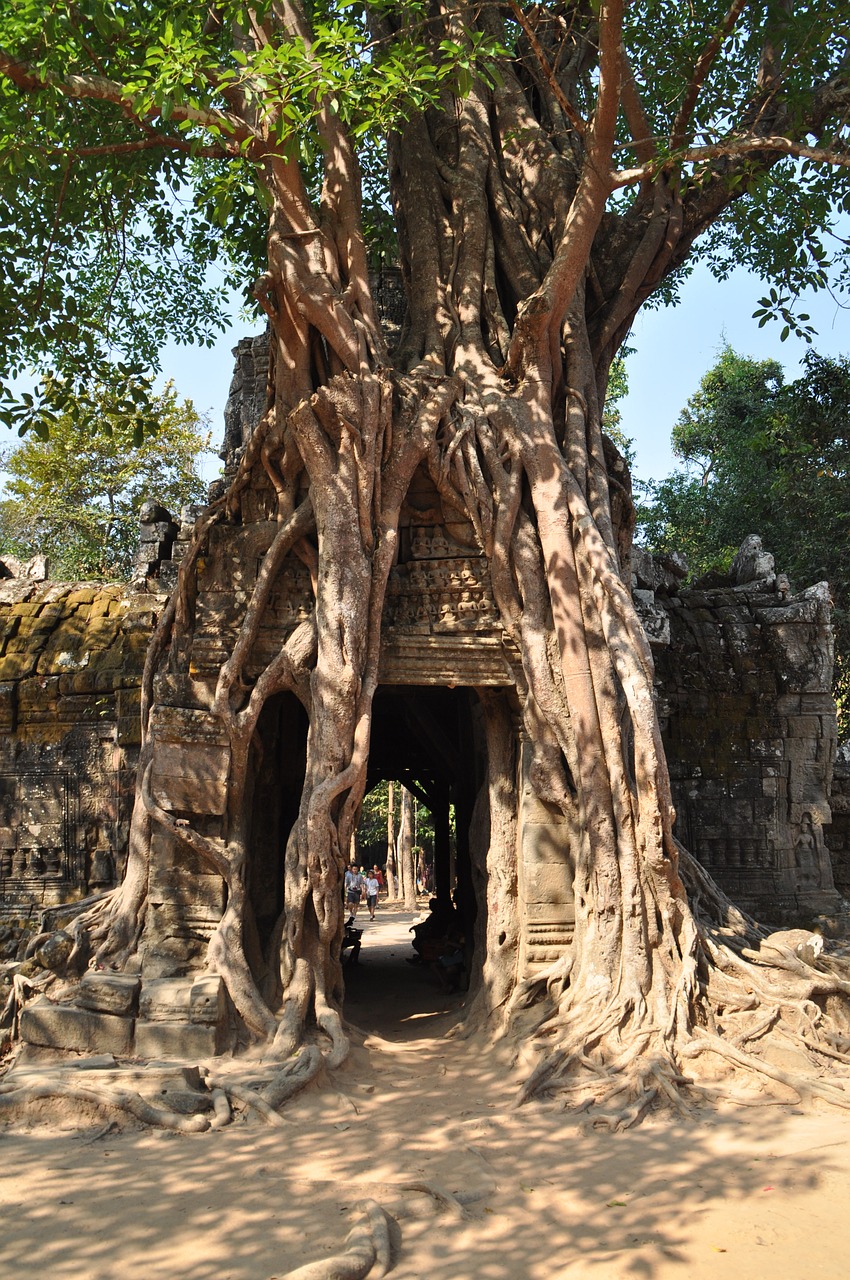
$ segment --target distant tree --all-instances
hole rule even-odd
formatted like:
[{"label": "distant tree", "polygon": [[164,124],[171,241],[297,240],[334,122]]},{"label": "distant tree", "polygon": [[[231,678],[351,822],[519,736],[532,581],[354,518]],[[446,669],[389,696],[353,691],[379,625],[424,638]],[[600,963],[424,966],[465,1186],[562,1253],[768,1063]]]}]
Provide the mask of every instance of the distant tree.
[{"label": "distant tree", "polygon": [[413,842],[414,808],[412,794],[406,787],[401,786],[401,819],[397,839],[397,860],[401,881],[401,889],[400,896],[403,900],[405,908],[409,910],[416,910],[415,861]]},{"label": "distant tree", "polygon": [[682,550],[695,578],[711,569],[726,569],[744,536],[757,532],[776,557],[778,567],[802,586],[826,578],[833,593],[836,636],[836,694],[845,731],[850,727],[850,571],[846,551],[850,531],[850,359],[822,357],[809,351],[801,378],[785,384],[781,366],[774,360],[758,361],[737,354],[727,344],[678,419],[672,433],[674,452],[685,464],[685,469],[651,485],[637,517],[646,542],[657,551]]},{"label": "distant tree", "polygon": [[210,435],[191,401],[179,402],[172,387],[153,400],[152,432],[140,439],[132,419],[110,406],[106,391],[90,396],[96,412],[64,412],[54,422],[47,440],[32,434],[19,446],[0,454],[0,461],[8,474],[0,510],[0,549],[25,559],[40,551],[49,556],[52,578],[119,578],[129,576],[138,535],[139,510],[147,497],[176,512],[184,503],[204,501],[207,488],[197,469],[200,454],[209,447]]}]

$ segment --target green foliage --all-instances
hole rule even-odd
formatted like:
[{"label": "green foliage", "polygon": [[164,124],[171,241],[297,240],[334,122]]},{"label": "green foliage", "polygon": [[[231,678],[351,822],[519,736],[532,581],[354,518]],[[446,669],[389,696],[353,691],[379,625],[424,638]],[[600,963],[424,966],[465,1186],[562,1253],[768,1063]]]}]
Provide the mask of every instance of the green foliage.
[{"label": "green foliage", "polygon": [[850,360],[823,358],[809,351],[801,378],[786,384],[778,363],[741,357],[726,346],[681,415],[673,431],[674,452],[685,461],[686,469],[650,486],[638,515],[641,537],[656,551],[682,550],[695,577],[713,568],[726,569],[745,535],[759,533],[778,565],[800,587],[825,579],[830,583],[835,609],[837,688],[844,732],[850,730],[850,569],[846,552],[850,535]]},{"label": "green foliage", "polygon": [[625,345],[615,358],[610,368],[602,421],[603,430],[624,457],[630,468],[634,461],[634,441],[625,435],[622,429],[622,416],[619,405],[628,393],[628,377],[626,361],[628,356],[634,352],[634,348]]},{"label": "green foliage", "polygon": [[[788,157],[762,173],[758,158],[734,171],[722,154],[683,174],[684,194],[725,174],[735,199],[713,223],[697,248],[720,280],[743,266],[774,286],[760,301],[757,317],[780,322],[782,341],[792,332],[806,340],[814,336],[798,301],[803,291],[830,288],[839,295],[850,293],[850,254],[846,218],[850,210],[850,191],[846,168]],[[748,7],[722,46],[722,55],[714,59],[699,93],[692,119],[693,137],[707,147],[744,133],[758,111],[760,70],[764,65],[767,43],[781,72],[781,105],[795,122],[806,118],[813,87],[845,74],[850,15],[846,0],[807,0],[791,5],[771,2]],[[674,0],[649,0],[626,7],[624,40],[660,154],[664,153],[672,119],[710,34],[719,31],[729,8],[725,0],[709,0],[683,7]],[[846,150],[847,116],[810,132],[807,141],[823,153]],[[693,258],[663,284],[651,301],[675,302],[679,284],[690,272]]]},{"label": "green foliage", "polygon": [[[27,74],[45,82],[36,92],[0,72],[0,420],[19,429],[39,421],[46,428],[74,402],[83,404],[90,382],[113,386],[133,407],[142,429],[154,421],[144,371],[155,370],[166,339],[210,344],[227,322],[226,290],[236,288],[247,300],[265,262],[270,200],[266,164],[270,150],[300,165],[309,192],[319,191],[324,165],[319,113],[328,109],[356,141],[365,178],[364,222],[375,262],[393,255],[394,237],[383,150],[386,136],[403,119],[453,95],[463,99],[477,79],[496,85],[527,47],[526,37],[505,6],[463,7],[447,26],[423,0],[312,0],[303,6],[313,29],[309,44],[288,34],[273,0],[226,0],[212,7],[179,0],[70,0],[58,6],[38,0],[6,0],[0,7],[0,53],[27,65]],[[705,44],[725,22],[726,0],[697,0],[685,9],[673,0],[640,0],[626,7],[623,40],[644,105],[658,157],[685,198],[721,176],[735,197],[696,246],[721,277],[743,263],[771,284],[759,306],[760,319],[778,318],[784,332],[811,333],[795,301],[805,287],[847,289],[850,258],[840,222],[850,210],[846,168],[789,159],[762,173],[760,158],[733,168],[722,155],[678,168],[683,144],[669,138]],[[791,7],[772,3],[746,8],[700,83],[687,141],[707,145],[736,140],[754,120],[767,40],[781,64],[781,105],[795,122],[811,110],[812,86],[847,72],[844,63],[850,20],[846,0],[799,0]],[[587,117],[593,110],[598,83],[598,33],[591,8],[570,10],[569,29],[577,43],[572,107]],[[847,115],[840,102],[800,135],[816,150],[841,152],[847,141]],[[52,373],[54,391],[35,412],[15,395],[17,377]],[[532,25],[563,24],[563,5],[524,5]],[[686,261],[656,287],[655,300],[669,302],[692,267]],[[637,190],[627,186],[611,197],[611,216],[629,209]],[[616,161],[628,169],[636,160],[624,126]],[[249,33],[265,21],[267,34],[255,42]]]},{"label": "green foliage", "polygon": [[[387,843],[387,822],[389,810],[389,782],[383,779],[373,787],[364,798],[357,834],[357,840],[361,863],[376,863],[383,866],[386,859]],[[430,810],[414,799],[415,825],[415,844],[433,858],[434,837],[433,818]],[[394,791],[395,833],[398,838],[401,819],[401,793],[404,783],[396,781]]]},{"label": "green foliage", "polygon": [[206,486],[197,471],[198,454],[209,447],[209,434],[190,401],[179,402],[171,387],[151,401],[157,427],[140,441],[135,435],[133,422],[116,405],[110,390],[96,387],[75,414],[68,410],[57,418],[46,441],[33,436],[0,457],[7,474],[5,494],[0,504],[0,549],[26,559],[39,552],[49,555],[53,579],[129,577],[139,532],[139,511],[144,499],[153,498],[175,513],[183,503],[204,501]]},{"label": "green foliage", "polygon": [[[146,386],[141,373],[158,368],[158,351],[168,339],[209,345],[227,324],[226,289],[238,289],[249,299],[252,284],[264,268],[269,199],[252,148],[252,134],[229,108],[236,99],[249,118],[253,111],[267,138],[304,167],[308,186],[319,187],[323,153],[316,120],[325,102],[361,142],[366,178],[366,230],[381,255],[392,242],[382,152],[384,136],[405,114],[423,110],[445,90],[466,94],[475,74],[492,79],[502,46],[479,30],[434,50],[428,42],[425,6],[415,3],[370,6],[389,13],[399,29],[391,40],[373,40],[364,4],[345,1],[307,5],[315,36],[309,48],[272,23],[273,38],[257,49],[241,48],[232,34],[269,14],[269,0],[250,6],[235,0],[214,6],[219,23],[207,22],[212,9],[175,0],[81,0],[46,8],[40,0],[10,0],[0,7],[0,47],[57,85],[26,94],[0,75],[0,420],[22,431],[36,421],[47,427],[73,403],[84,403],[91,380],[119,389],[126,397]],[[15,394],[16,377],[50,373],[67,398],[44,396],[36,413]],[[102,77],[113,100],[73,97],[68,88],[70,75]],[[143,429],[155,422],[148,393],[135,406]]]}]

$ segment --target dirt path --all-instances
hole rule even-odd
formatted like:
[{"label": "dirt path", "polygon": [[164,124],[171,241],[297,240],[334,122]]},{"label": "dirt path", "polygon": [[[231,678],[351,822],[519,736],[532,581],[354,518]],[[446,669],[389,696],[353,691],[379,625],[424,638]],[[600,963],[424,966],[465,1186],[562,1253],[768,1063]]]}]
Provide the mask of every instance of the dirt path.
[{"label": "dirt path", "polygon": [[[130,1130],[98,1136],[104,1126],[75,1130],[56,1113],[35,1127],[0,1130],[0,1277],[27,1280],[268,1280],[337,1249],[349,1227],[352,1207],[367,1194],[404,1212],[395,1280],[570,1280],[574,1277],[737,1280],[844,1280],[850,1271],[846,1246],[850,1212],[850,1115],[824,1111],[807,1114],[776,1106],[705,1112],[690,1123],[659,1114],[625,1135],[587,1131],[554,1106],[514,1109],[509,1064],[504,1053],[443,1037],[459,998],[444,994],[425,970],[397,962],[409,952],[409,916],[392,911],[365,925],[359,972],[350,974],[347,1012],[366,1032],[330,1088],[311,1088],[284,1108],[290,1126],[274,1130],[241,1121],[219,1132],[189,1136]],[[432,1197],[399,1188],[425,1180],[450,1192],[482,1192],[464,1218],[436,1212]]]}]

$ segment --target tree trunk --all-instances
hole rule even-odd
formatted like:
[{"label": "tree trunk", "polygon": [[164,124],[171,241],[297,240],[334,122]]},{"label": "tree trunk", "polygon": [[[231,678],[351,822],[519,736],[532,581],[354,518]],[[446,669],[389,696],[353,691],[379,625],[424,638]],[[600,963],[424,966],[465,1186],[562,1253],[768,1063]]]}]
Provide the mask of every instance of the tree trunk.
[{"label": "tree trunk", "polygon": [[386,872],[387,894],[388,900],[394,901],[398,898],[395,871],[395,783],[390,779],[388,787],[387,833]]},{"label": "tree trunk", "polygon": [[413,823],[414,817],[413,796],[406,786],[401,787],[401,815],[398,839],[398,860],[400,871],[401,895],[406,910],[415,911],[417,907],[413,845]]}]

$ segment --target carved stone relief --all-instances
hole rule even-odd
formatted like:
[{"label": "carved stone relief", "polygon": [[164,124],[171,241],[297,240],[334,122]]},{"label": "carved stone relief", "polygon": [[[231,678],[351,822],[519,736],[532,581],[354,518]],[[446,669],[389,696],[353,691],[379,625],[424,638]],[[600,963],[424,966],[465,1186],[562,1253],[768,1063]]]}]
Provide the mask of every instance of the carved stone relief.
[{"label": "carved stone relief", "polygon": [[74,845],[77,807],[75,781],[67,772],[45,773],[0,774],[0,888],[7,893],[74,882],[79,872]]}]

